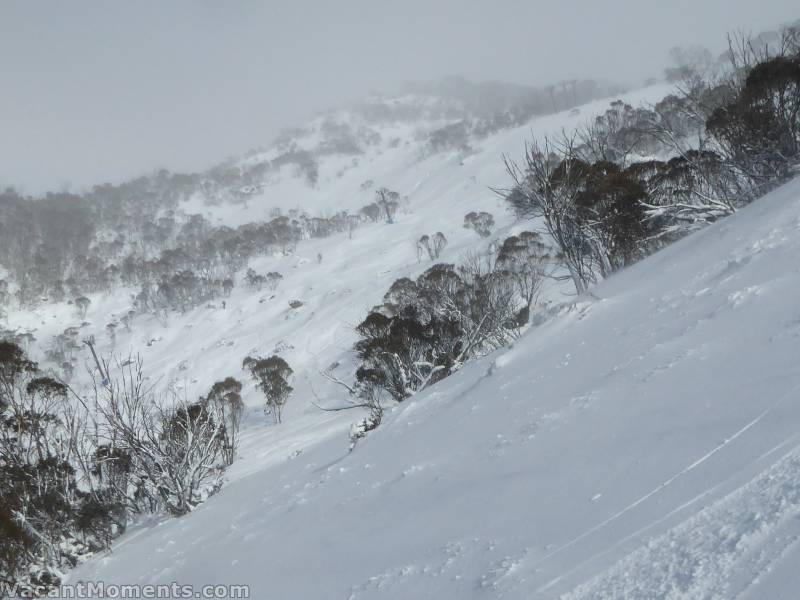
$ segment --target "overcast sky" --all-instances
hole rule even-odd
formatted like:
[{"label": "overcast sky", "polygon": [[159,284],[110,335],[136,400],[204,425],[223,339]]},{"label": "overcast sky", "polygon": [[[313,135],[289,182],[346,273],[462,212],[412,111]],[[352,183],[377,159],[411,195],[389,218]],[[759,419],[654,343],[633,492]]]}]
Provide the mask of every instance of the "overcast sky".
[{"label": "overcast sky", "polygon": [[695,43],[722,47],[725,31],[740,29],[754,33],[800,17],[797,0],[333,0],[194,1],[162,0],[132,2],[0,0],[0,185],[13,185],[32,195],[47,189],[77,189],[103,181],[115,182],[163,166],[173,171],[201,169],[230,156],[267,143],[280,128],[300,124],[313,111],[408,81],[458,74],[476,80],[503,80],[538,85],[573,77],[593,77],[633,84],[660,73],[670,47]]}]

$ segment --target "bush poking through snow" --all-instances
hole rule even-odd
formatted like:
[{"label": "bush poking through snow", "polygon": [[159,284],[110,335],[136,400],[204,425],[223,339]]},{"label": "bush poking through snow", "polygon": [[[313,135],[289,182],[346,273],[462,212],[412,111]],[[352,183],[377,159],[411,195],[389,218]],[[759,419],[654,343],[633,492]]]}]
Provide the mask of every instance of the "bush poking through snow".
[{"label": "bush poking through snow", "polygon": [[86,314],[91,303],[88,297],[81,296],[76,298],[74,302],[76,307],[78,310],[80,318],[83,319],[86,317]]},{"label": "bush poking through snow", "polygon": [[380,418],[378,418],[374,415],[370,414],[352,425],[350,429],[349,436],[350,445],[349,450],[352,451],[355,447],[358,441],[366,437],[367,433],[377,428],[380,423]]},{"label": "bush poking through snow", "polygon": [[264,394],[266,399],[265,412],[272,415],[276,424],[281,423],[283,407],[294,389],[289,384],[289,380],[293,372],[286,361],[276,354],[266,359],[250,357],[246,357],[243,362],[243,368],[250,372],[258,387]]},{"label": "bush poking through snow", "polygon": [[436,232],[433,236],[425,235],[420,237],[416,244],[417,256],[418,261],[421,260],[426,253],[431,261],[438,258],[448,242],[444,234],[440,232]]},{"label": "bush poking through snow", "polygon": [[494,220],[491,214],[487,212],[470,212],[465,215],[463,227],[467,229],[473,229],[480,237],[484,238],[489,237],[494,226]]},{"label": "bush poking through snow", "polygon": [[57,585],[63,566],[72,566],[88,554],[108,547],[112,539],[124,531],[129,513],[165,511],[173,515],[185,514],[220,486],[220,476],[225,466],[226,414],[218,409],[218,402],[191,403],[174,398],[167,402],[155,396],[146,383],[140,358],[123,362],[97,361],[96,404],[90,409],[78,394],[69,402],[67,385],[43,375],[17,344],[0,341],[0,556],[0,580],[30,585]]},{"label": "bush poking through snow", "polygon": [[400,193],[382,187],[376,191],[376,205],[384,216],[387,223],[393,223],[393,220],[399,206]]},{"label": "bush poking through snow", "polygon": [[217,381],[203,400],[205,404],[213,407],[214,411],[222,421],[224,427],[221,432],[223,437],[223,453],[226,464],[230,465],[234,460],[238,443],[238,431],[245,408],[241,397],[242,383],[232,377],[228,377],[221,381]]}]

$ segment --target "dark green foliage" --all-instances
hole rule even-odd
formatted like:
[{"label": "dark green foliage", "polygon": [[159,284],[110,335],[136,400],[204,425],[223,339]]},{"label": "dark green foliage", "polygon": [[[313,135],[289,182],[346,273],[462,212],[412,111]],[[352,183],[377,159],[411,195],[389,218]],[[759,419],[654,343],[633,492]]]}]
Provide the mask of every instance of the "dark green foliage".
[{"label": "dark green foliage", "polygon": [[602,266],[615,270],[633,262],[642,256],[642,245],[646,233],[644,224],[645,216],[641,203],[647,196],[647,192],[632,172],[623,170],[614,163],[600,161],[586,167],[582,189],[576,197],[578,219],[593,231],[606,256],[606,260],[601,261]]},{"label": "dark green foliage", "polygon": [[487,212],[475,212],[474,211],[466,214],[464,218],[464,228],[473,229],[480,237],[484,238],[489,237],[494,226],[494,220],[492,215]]},{"label": "dark green foliage", "polygon": [[202,402],[213,407],[224,425],[220,433],[223,437],[223,452],[227,464],[231,464],[235,456],[238,430],[245,408],[241,397],[242,383],[230,376],[223,380],[215,382],[209,393]]},{"label": "dark green foliage", "polygon": [[243,367],[249,371],[266,398],[265,411],[272,415],[276,423],[280,423],[282,419],[282,413],[283,407],[294,389],[288,383],[293,371],[284,359],[274,354],[266,359],[260,358],[246,357],[243,362]]},{"label": "dark green foliage", "polygon": [[[448,376],[460,363],[478,353],[487,352],[504,345],[515,336],[519,327],[527,321],[527,315],[519,312],[521,308],[530,304],[537,288],[536,273],[531,270],[526,280],[519,265],[512,265],[510,256],[506,256],[502,268],[498,259],[497,268],[475,255],[458,268],[448,264],[436,264],[420,275],[415,282],[405,277],[395,281],[384,297],[384,304],[369,314],[356,329],[361,338],[354,347],[360,362],[356,377],[361,395],[372,403],[381,390],[398,402]],[[531,252],[524,258],[539,267],[535,252]],[[526,243],[534,241],[525,235]]]},{"label": "dark green foliage", "polygon": [[100,550],[109,546],[113,538],[124,533],[126,524],[126,513],[124,505],[110,491],[104,490],[99,492],[82,495],[74,518],[75,528],[89,544],[93,551]]},{"label": "dark green foliage", "polygon": [[790,166],[800,155],[800,54],[791,56],[777,56],[755,65],[746,77],[743,88],[732,101],[714,111],[706,122],[706,128],[744,170],[746,175],[759,184],[775,179],[786,177]]},{"label": "dark green foliage", "polygon": [[356,329],[362,337],[355,348],[361,364],[356,374],[357,381],[363,386],[384,388],[395,400],[401,401],[423,387],[434,383],[449,375],[461,350],[462,331],[455,320],[431,315],[423,319],[412,306],[406,306],[398,316],[390,317],[377,313],[371,313]]},{"label": "dark green foliage", "polygon": [[[40,374],[36,366],[15,343],[0,342],[0,581],[27,577],[33,564],[42,581],[56,583],[48,573],[63,564],[74,565],[78,554],[106,547],[115,533],[124,527],[125,515],[117,511],[114,521],[97,518],[101,514],[110,515],[115,509],[116,503],[111,496],[81,491],[78,487],[75,469],[69,460],[71,447],[58,442],[68,437],[61,410],[66,398],[66,387],[60,382]],[[61,550],[63,541],[71,550]]]}]

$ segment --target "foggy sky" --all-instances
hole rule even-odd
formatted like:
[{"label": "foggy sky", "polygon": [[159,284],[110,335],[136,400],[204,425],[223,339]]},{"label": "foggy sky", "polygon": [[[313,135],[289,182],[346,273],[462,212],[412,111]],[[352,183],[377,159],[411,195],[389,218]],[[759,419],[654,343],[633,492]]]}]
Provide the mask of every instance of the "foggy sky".
[{"label": "foggy sky", "polygon": [[800,17],[796,0],[387,0],[195,1],[162,0],[137,2],[0,0],[0,186],[12,185],[29,194],[66,189],[76,190],[105,181],[117,182],[162,166],[174,171],[203,169],[229,156],[266,143],[282,128],[299,124],[315,110],[360,97],[372,90],[391,89],[402,83],[456,74],[475,80],[503,80],[540,86],[571,77],[594,77],[632,85],[661,73],[669,47],[698,43],[721,50],[727,30],[743,30],[755,33]]}]

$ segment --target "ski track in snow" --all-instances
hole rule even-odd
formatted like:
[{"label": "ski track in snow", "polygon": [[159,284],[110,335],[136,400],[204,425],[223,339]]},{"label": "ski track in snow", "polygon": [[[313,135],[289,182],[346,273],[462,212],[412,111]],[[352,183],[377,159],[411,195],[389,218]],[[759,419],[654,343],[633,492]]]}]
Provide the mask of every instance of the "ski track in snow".
[{"label": "ski track in snow", "polygon": [[[562,600],[582,600],[616,598],[667,598],[718,599],[739,597],[792,546],[797,543],[800,530],[796,524],[800,511],[800,451],[795,447],[773,466],[749,483],[663,534],[619,562],[606,572],[562,596]],[[781,542],[776,536],[776,530],[794,520],[793,534]],[[741,580],[737,589],[731,589],[737,578]]]},{"label": "ski track in snow", "polygon": [[[566,543],[537,561],[533,566],[535,567],[577,543],[613,522],[660,492],[679,478],[697,467],[738,438],[781,404],[783,400],[798,390],[800,386],[796,386],[774,404],[705,454],[661,483],[657,486],[605,520]],[[538,589],[537,592],[549,589],[558,579]]]},{"label": "ski track in snow", "polygon": [[[537,592],[547,591],[568,577],[601,558],[622,548],[630,542],[641,539],[645,533],[687,510],[700,502],[713,497],[716,492],[734,480],[740,478],[738,473],[724,480],[716,483],[712,486],[651,522],[617,541],[613,545],[575,565],[558,577],[537,588]],[[783,449],[797,440],[800,434],[791,436],[760,456],[747,466],[749,467],[761,462],[765,459]]]}]

